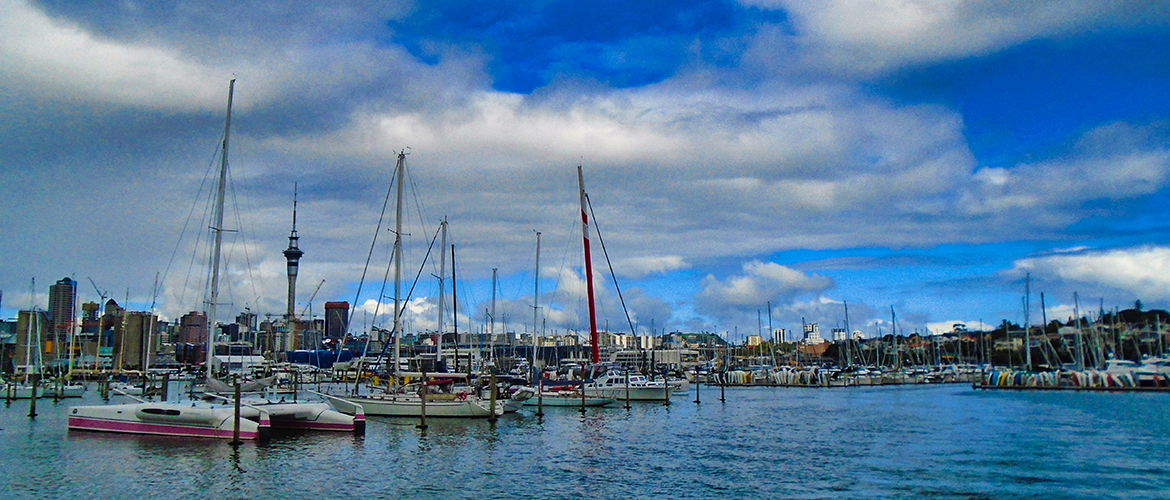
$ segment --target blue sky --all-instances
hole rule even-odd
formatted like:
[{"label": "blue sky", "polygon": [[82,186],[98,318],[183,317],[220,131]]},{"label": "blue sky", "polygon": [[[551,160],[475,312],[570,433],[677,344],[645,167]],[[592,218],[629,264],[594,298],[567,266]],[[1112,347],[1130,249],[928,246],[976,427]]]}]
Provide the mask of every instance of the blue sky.
[{"label": "blue sky", "polygon": [[[206,181],[222,126],[228,79],[237,78],[232,138],[232,243],[228,248],[227,310],[283,311],[285,248],[294,182],[298,184],[302,265],[297,309],[319,312],[326,299],[362,303],[353,323],[384,323],[385,305],[372,317],[387,259],[384,236],[375,251],[374,283],[355,295],[397,152],[411,148],[406,275],[414,276],[440,218],[447,216],[458,255],[460,329],[484,328],[493,268],[500,273],[497,307],[511,330],[530,330],[536,230],[542,231],[540,322],[551,333],[585,329],[575,167],[580,164],[634,329],[756,333],[770,303],[774,327],[798,329],[802,320],[836,326],[848,302],[851,327],[870,335],[888,331],[891,306],[903,332],[946,329],[954,322],[1022,322],[1024,278],[1031,275],[1035,321],[1043,291],[1048,318],[1066,318],[1078,293],[1082,308],[1170,307],[1170,259],[1167,188],[1170,183],[1170,55],[1170,7],[1140,1],[948,2],[747,0],[739,2],[339,2],[325,6],[235,2],[102,3],[0,0],[0,165],[3,226],[0,317],[33,303],[45,308],[47,285],[66,275],[82,282],[81,300],[95,300],[88,278],[119,301],[171,317],[199,308],[205,274]],[[431,277],[411,297],[409,324],[414,331],[435,328],[437,286]],[[598,273],[599,307],[613,330],[629,329],[609,275]]]}]

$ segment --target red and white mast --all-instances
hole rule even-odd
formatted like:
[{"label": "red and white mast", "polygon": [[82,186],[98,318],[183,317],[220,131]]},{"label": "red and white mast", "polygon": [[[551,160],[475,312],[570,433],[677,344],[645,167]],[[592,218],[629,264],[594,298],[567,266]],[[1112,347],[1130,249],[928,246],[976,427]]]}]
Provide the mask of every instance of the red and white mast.
[{"label": "red and white mast", "polygon": [[578,165],[578,172],[581,212],[584,257],[590,327],[591,351],[591,362],[596,364],[600,361],[595,307],[589,234],[589,225],[586,204],[586,194],[584,188],[582,167]]}]

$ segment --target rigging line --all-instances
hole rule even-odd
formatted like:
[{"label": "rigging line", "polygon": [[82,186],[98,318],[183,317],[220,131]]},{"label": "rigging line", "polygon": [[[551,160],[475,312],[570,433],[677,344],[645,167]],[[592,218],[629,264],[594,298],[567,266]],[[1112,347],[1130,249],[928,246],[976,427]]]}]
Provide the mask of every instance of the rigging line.
[{"label": "rigging line", "polygon": [[[566,238],[566,242],[563,247],[561,262],[557,272],[557,279],[560,279],[568,266],[568,261],[571,252],[574,257],[577,256],[576,249],[581,246],[574,244],[577,237],[575,233],[580,224],[578,215],[574,218],[567,219],[567,229],[564,233]],[[562,290],[558,281],[557,285],[551,293],[548,304],[559,303],[558,300],[562,297],[568,298],[568,294]],[[575,311],[580,309],[580,300],[575,304],[565,306]]]},{"label": "rigging line", "polygon": [[605,257],[610,273],[621,303],[628,323],[631,329],[631,333],[636,336],[637,335],[624,300],[624,298],[613,271],[612,264],[608,255],[596,216],[593,211],[589,194],[585,194],[586,203],[589,208],[591,218]]},{"label": "rigging line", "polygon": [[[201,197],[197,195],[192,200],[190,209],[175,245],[172,251],[172,254],[162,275],[162,282],[164,282],[168,276],[172,265],[177,257],[177,253],[187,232],[190,223],[193,217],[195,207],[196,207]],[[197,193],[202,193],[213,170],[216,162],[216,157],[220,146],[217,145],[212,154]],[[180,295],[180,304],[186,292],[181,290]],[[222,133],[220,133],[220,141],[216,144],[222,144]],[[184,288],[187,284],[186,278],[184,282]],[[197,234],[201,235],[203,231],[199,231]],[[198,246],[198,239],[195,245]],[[191,271],[189,267],[188,273]]]},{"label": "rigging line", "polygon": [[[355,295],[354,304],[354,308],[350,310],[347,324],[352,324],[353,317],[356,312],[359,302],[360,296],[368,269],[385,216],[389,201],[394,188],[394,183],[396,176],[392,175],[390,184],[388,188],[375,231],[367,258]],[[382,300],[379,296],[378,300]]]},{"label": "rigging line", "polygon": [[[231,195],[233,208],[237,226],[239,228],[238,237],[241,241],[245,259],[245,264],[250,285],[253,296],[258,296],[253,266],[250,259],[249,247],[247,235],[244,231],[244,222],[239,207],[239,203],[234,185],[234,177],[229,177],[229,191]],[[245,201],[249,201],[245,192],[243,197]],[[254,226],[248,230],[254,233]]]},{"label": "rigging line", "polygon": [[[426,263],[433,249],[434,243],[437,239],[439,232],[437,231],[429,246],[410,289],[409,289],[404,302],[409,302],[421,276],[422,272],[425,268]],[[392,342],[384,341],[381,351],[377,359],[377,363],[381,364],[381,360],[385,355],[386,351]],[[405,315],[407,308],[403,307],[398,312],[398,317],[399,321]],[[397,334],[401,336],[401,329]],[[369,336],[367,339],[367,347],[369,340]]]},{"label": "rigging line", "polygon": [[[385,291],[389,280],[389,273],[393,263],[391,258],[391,265],[387,265],[387,270],[385,274],[379,294],[379,298],[376,302],[375,309],[372,322],[376,323],[379,315],[380,307],[382,303],[381,300],[384,296]],[[425,258],[424,259],[424,263],[429,256],[441,229],[437,229],[432,239]],[[400,309],[400,318],[402,313]],[[419,273],[421,276],[421,268]]]}]

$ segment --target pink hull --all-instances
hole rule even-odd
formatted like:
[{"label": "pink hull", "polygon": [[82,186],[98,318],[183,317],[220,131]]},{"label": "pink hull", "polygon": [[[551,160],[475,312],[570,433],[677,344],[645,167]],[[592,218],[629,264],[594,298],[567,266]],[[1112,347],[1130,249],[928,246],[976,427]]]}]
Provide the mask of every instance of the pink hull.
[{"label": "pink hull", "polygon": [[272,420],[272,428],[277,429],[294,429],[350,432],[354,431],[354,425],[342,423],[328,423],[308,421],[294,420],[283,421],[281,420]]},{"label": "pink hull", "polygon": [[[224,429],[218,429],[210,427],[140,422],[134,422],[86,418],[80,417],[70,417],[68,421],[68,428],[73,429],[124,433],[190,437],[222,438],[233,439],[233,432],[232,428]],[[240,429],[240,439],[258,440],[258,432]]]}]

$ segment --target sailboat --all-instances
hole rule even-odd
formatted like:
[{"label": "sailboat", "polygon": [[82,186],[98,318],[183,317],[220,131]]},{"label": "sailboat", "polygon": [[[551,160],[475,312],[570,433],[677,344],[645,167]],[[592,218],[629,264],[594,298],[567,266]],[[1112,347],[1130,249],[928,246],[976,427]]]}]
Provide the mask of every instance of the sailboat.
[{"label": "sailboat", "polygon": [[403,417],[442,417],[485,418],[502,415],[505,409],[503,405],[481,397],[476,391],[469,391],[445,389],[454,385],[442,380],[436,380],[403,386],[396,385],[404,377],[425,378],[422,373],[402,372],[399,358],[402,328],[401,321],[402,307],[401,302],[403,191],[405,163],[405,151],[398,154],[395,170],[396,196],[396,210],[394,254],[394,302],[392,335],[393,341],[393,358],[390,382],[394,386],[372,388],[369,394],[324,395],[336,409],[344,413],[353,414],[360,408],[367,415]]},{"label": "sailboat", "polygon": [[670,393],[674,389],[663,380],[649,381],[645,376],[619,372],[613,368],[600,365],[600,358],[596,320],[595,296],[593,286],[587,203],[587,197],[585,192],[582,166],[577,166],[584,256],[591,339],[591,361],[593,365],[594,379],[583,384],[581,389],[586,397],[611,398],[619,400],[664,401],[669,402]]},{"label": "sailboat", "polygon": [[[136,398],[137,403],[70,407],[68,414],[68,429],[77,430],[190,437],[257,439],[266,438],[271,427],[267,411],[242,405],[238,417],[234,406],[196,401],[182,402],[149,402]],[[234,78],[230,83],[218,185],[214,230],[215,234],[212,260],[213,264],[209,306],[208,366],[210,376],[211,340],[210,329],[214,327],[215,308],[218,292],[218,275],[223,217],[224,195],[228,162],[228,144],[234,83]]]}]

